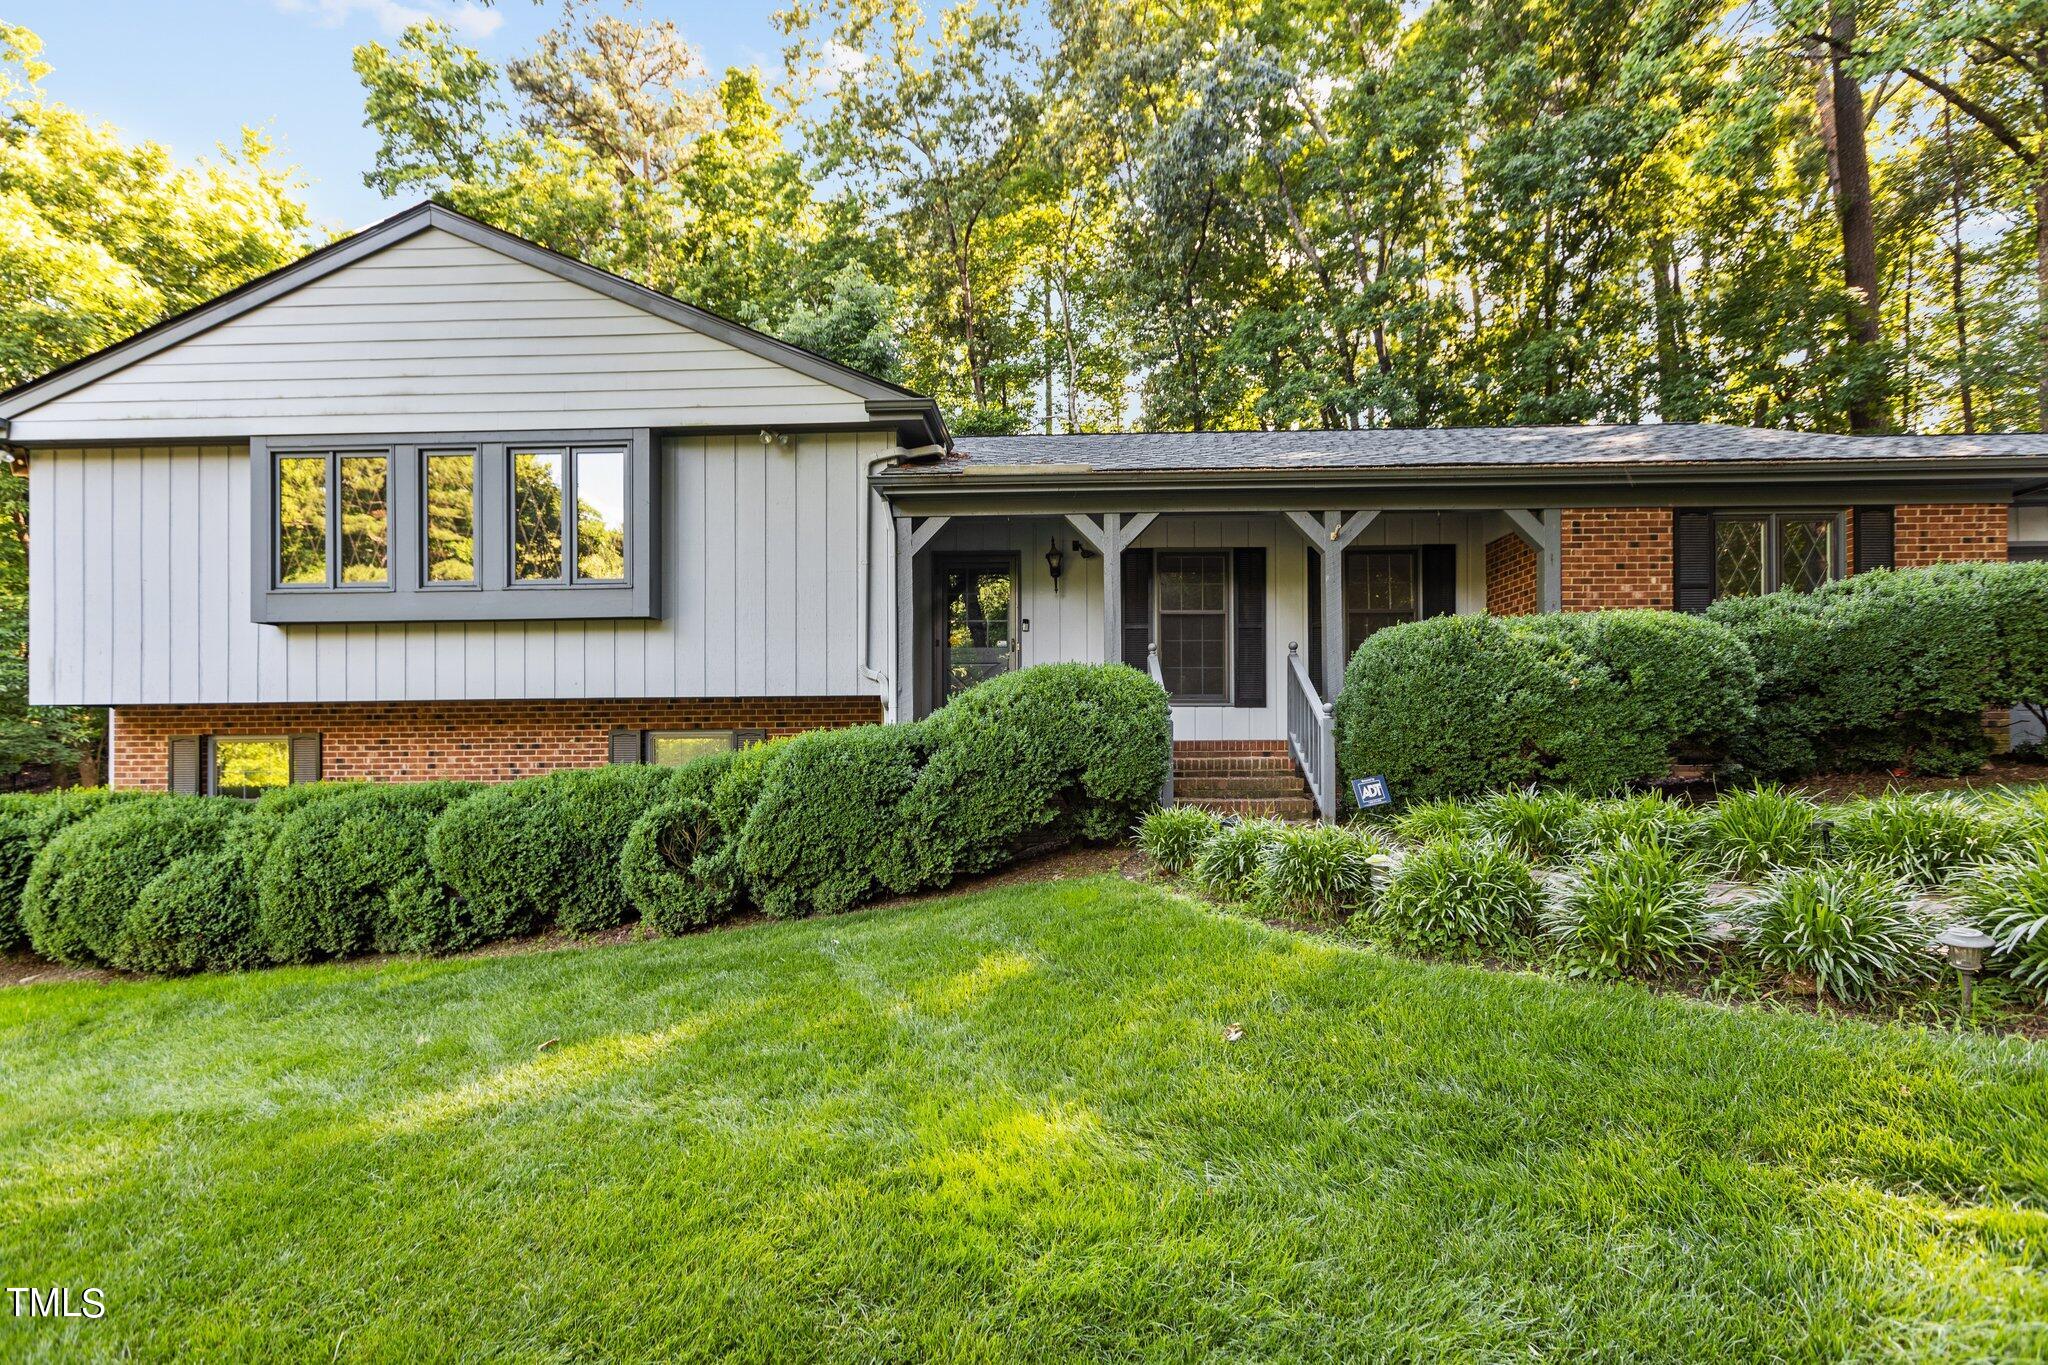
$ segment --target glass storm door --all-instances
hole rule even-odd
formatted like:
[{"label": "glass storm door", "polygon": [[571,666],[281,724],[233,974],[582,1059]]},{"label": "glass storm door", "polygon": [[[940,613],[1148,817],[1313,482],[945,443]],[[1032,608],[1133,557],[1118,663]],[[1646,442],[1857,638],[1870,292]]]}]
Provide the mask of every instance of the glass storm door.
[{"label": "glass storm door", "polygon": [[946,557],[935,566],[939,590],[939,676],[941,680],[941,703],[980,682],[1018,667],[1018,642],[1015,568],[1010,558]]}]

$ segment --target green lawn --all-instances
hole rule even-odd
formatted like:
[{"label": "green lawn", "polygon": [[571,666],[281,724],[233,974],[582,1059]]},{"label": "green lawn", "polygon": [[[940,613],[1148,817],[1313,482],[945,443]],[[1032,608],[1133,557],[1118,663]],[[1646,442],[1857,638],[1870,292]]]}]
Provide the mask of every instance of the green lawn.
[{"label": "green lawn", "polygon": [[1148,1358],[2041,1358],[2048,1348],[2048,1047],[1699,1005],[1643,992],[1408,963],[1267,930],[1110,877],[1014,887],[871,914],[600,949],[151,983],[49,985],[0,991],[0,1265],[7,1285],[99,1286],[109,1307],[101,1322],[0,1321],[0,1360],[214,1352],[236,1358],[630,1357]]}]

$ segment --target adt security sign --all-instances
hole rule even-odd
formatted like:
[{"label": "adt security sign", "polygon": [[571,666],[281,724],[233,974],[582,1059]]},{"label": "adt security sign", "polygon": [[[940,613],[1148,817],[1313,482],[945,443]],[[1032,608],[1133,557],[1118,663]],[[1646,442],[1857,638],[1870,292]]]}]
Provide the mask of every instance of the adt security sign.
[{"label": "adt security sign", "polygon": [[1354,802],[1361,810],[1390,804],[1391,798],[1385,779],[1380,776],[1354,777],[1350,783]]}]

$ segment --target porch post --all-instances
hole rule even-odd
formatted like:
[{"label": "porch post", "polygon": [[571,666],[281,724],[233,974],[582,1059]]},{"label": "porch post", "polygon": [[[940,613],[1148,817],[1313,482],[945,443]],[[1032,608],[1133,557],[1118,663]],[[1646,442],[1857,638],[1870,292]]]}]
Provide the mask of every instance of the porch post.
[{"label": "porch post", "polygon": [[1103,561],[1103,579],[1105,644],[1104,663],[1114,663],[1122,660],[1122,606],[1121,555],[1156,519],[1157,513],[1144,513],[1127,516],[1114,512],[1105,512],[1099,524],[1090,513],[1065,513],[1065,519],[1089,544]]},{"label": "porch post", "polygon": [[1315,516],[1305,512],[1291,511],[1285,513],[1318,552],[1322,574],[1323,654],[1324,677],[1317,679],[1325,703],[1334,703],[1342,684],[1347,659],[1344,648],[1345,620],[1342,571],[1344,551],[1379,514],[1378,508],[1355,511],[1347,520],[1340,511],[1327,511]]},{"label": "porch post", "polygon": [[900,514],[893,518],[895,534],[895,636],[896,662],[894,671],[892,719],[900,723],[915,719],[918,639],[915,589],[915,563],[918,552],[927,546],[950,519],[942,515],[919,520]]},{"label": "porch post", "polygon": [[1562,508],[1530,509],[1506,508],[1505,512],[1517,534],[1538,553],[1538,609],[1544,612],[1561,611],[1562,588],[1561,559]]}]

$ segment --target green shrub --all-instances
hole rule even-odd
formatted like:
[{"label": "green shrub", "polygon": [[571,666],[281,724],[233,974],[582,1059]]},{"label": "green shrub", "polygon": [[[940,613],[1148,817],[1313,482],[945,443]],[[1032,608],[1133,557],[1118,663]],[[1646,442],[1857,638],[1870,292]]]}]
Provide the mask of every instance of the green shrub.
[{"label": "green shrub", "polygon": [[1996,861],[1979,866],[1958,884],[1959,901],[1983,931],[1995,940],[1999,964],[2014,978],[2048,997],[2048,843],[2008,852]]},{"label": "green shrub", "polygon": [[432,870],[427,854],[428,833],[441,813],[476,790],[468,783],[432,782],[416,784],[367,784],[287,807],[264,852],[257,884],[257,933],[267,958],[281,963],[354,955],[365,951],[444,952],[473,946],[485,940],[463,904]]},{"label": "green shrub", "polygon": [[471,932],[482,942],[523,933],[550,922],[577,934],[600,931],[624,921],[631,908],[620,882],[620,852],[634,821],[652,804],[672,792],[680,769],[634,764],[562,771],[484,789],[448,807],[432,825],[427,852],[435,874],[464,899]]},{"label": "green shrub", "polygon": [[1560,957],[1573,969],[1597,975],[1648,973],[1699,963],[1706,921],[1706,885],[1697,864],[1684,853],[1653,843],[1621,845],[1585,860],[1559,903],[1543,914],[1543,928],[1555,939]]},{"label": "green shrub", "polygon": [[1562,790],[1512,789],[1491,794],[1471,807],[1472,827],[1480,835],[1500,843],[1533,862],[1544,862],[1566,855],[1576,848],[1587,803],[1576,794]]},{"label": "green shrub", "polygon": [[1708,860],[1725,874],[1746,880],[1755,880],[1779,868],[1805,866],[1820,853],[1820,810],[1812,801],[1774,785],[1761,785],[1724,794],[1703,815],[1701,827]]},{"label": "green shrub", "polygon": [[2003,834],[1995,818],[1981,809],[1950,797],[1894,792],[1845,804],[1833,813],[1832,850],[1845,858],[1878,867],[1921,887],[1938,886],[1956,871],[1995,854]]},{"label": "green shrub", "polygon": [[1371,920],[1377,934],[1395,947],[1413,951],[1455,954],[1478,948],[1500,948],[1525,937],[1543,900],[1528,861],[1513,850],[1492,841],[1451,832],[1405,856],[1374,903]]},{"label": "green shrub", "polygon": [[1443,838],[1474,833],[1474,824],[1470,806],[1454,799],[1441,798],[1408,803],[1392,821],[1394,836],[1407,845],[1416,846],[1430,843]]},{"label": "green shrub", "polygon": [[1578,845],[1588,851],[1604,850],[1622,843],[1655,842],[1674,849],[1687,850],[1696,848],[1702,840],[1700,813],[1694,808],[1651,792],[1622,798],[1598,801],[1586,804],[1575,831]]},{"label": "green shrub", "polygon": [[1933,934],[1925,916],[1914,909],[1908,892],[1898,881],[1880,869],[1851,865],[1779,871],[1737,918],[1750,954],[1769,969],[1812,977],[1822,995],[1849,1002],[1868,1001],[1886,987],[1931,976],[1934,962],[1927,949]]},{"label": "green shrub", "polygon": [[146,886],[179,858],[217,850],[228,827],[248,814],[244,802],[220,798],[167,796],[114,803],[58,832],[43,848],[32,865],[23,901],[23,921],[36,953],[65,963],[123,965],[122,930]]},{"label": "green shrub", "polygon": [[266,959],[255,924],[256,897],[247,877],[241,850],[226,838],[215,851],[182,855],[146,884],[124,921],[119,954],[122,965],[132,970],[165,975],[205,971],[243,970],[263,965]]},{"label": "green shrub", "polygon": [[930,732],[921,724],[859,726],[792,737],[761,771],[761,786],[735,842],[738,870],[750,898],[764,913],[780,918],[845,911],[882,891],[902,893],[938,883],[941,870],[921,860],[904,804],[930,751]]},{"label": "green shrub", "polygon": [[1137,842],[1141,850],[1162,870],[1175,875],[1186,872],[1192,865],[1201,847],[1218,830],[1218,820],[1209,811],[1193,806],[1154,808],[1146,814],[1137,827]]},{"label": "green shrub", "polygon": [[925,719],[927,755],[905,807],[920,883],[933,885],[1005,864],[1029,846],[1080,838],[1097,841],[1121,838],[1156,801],[1171,760],[1171,722],[1165,692],[1141,672],[1121,665],[1054,664],[1014,671],[974,686]]},{"label": "green shrub", "polygon": [[1224,822],[1200,848],[1193,865],[1193,875],[1197,883],[1212,894],[1228,900],[1244,900],[1252,895],[1265,852],[1285,827],[1279,822],[1267,819],[1243,819],[1234,823]]},{"label": "green shrub", "polygon": [[735,898],[729,883],[708,884],[694,867],[707,853],[716,831],[711,804],[705,795],[673,796],[652,806],[635,821],[620,852],[620,876],[623,889],[644,920],[662,933],[673,935],[708,924],[733,912]]},{"label": "green shrub", "polygon": [[1267,843],[1252,883],[1252,897],[1267,907],[1320,920],[1333,920],[1350,914],[1369,903],[1375,873],[1388,864],[1385,845],[1370,830],[1328,825],[1284,827]]},{"label": "green shrub", "polygon": [[1751,721],[1755,671],[1747,650],[1729,630],[1699,617],[1640,610],[1514,618],[1447,616],[1394,626],[1371,635],[1350,660],[1336,710],[1339,768],[1347,774],[1378,773],[1410,799],[1473,795],[1511,785],[1552,784],[1601,793],[1667,773],[1674,756],[1717,758]]},{"label": "green shrub", "polygon": [[0,795],[0,952],[13,951],[27,944],[28,936],[21,920],[22,899],[31,866],[43,846],[61,830],[92,815],[110,803],[135,798],[140,793],[93,788],[76,788],[49,793]]}]

